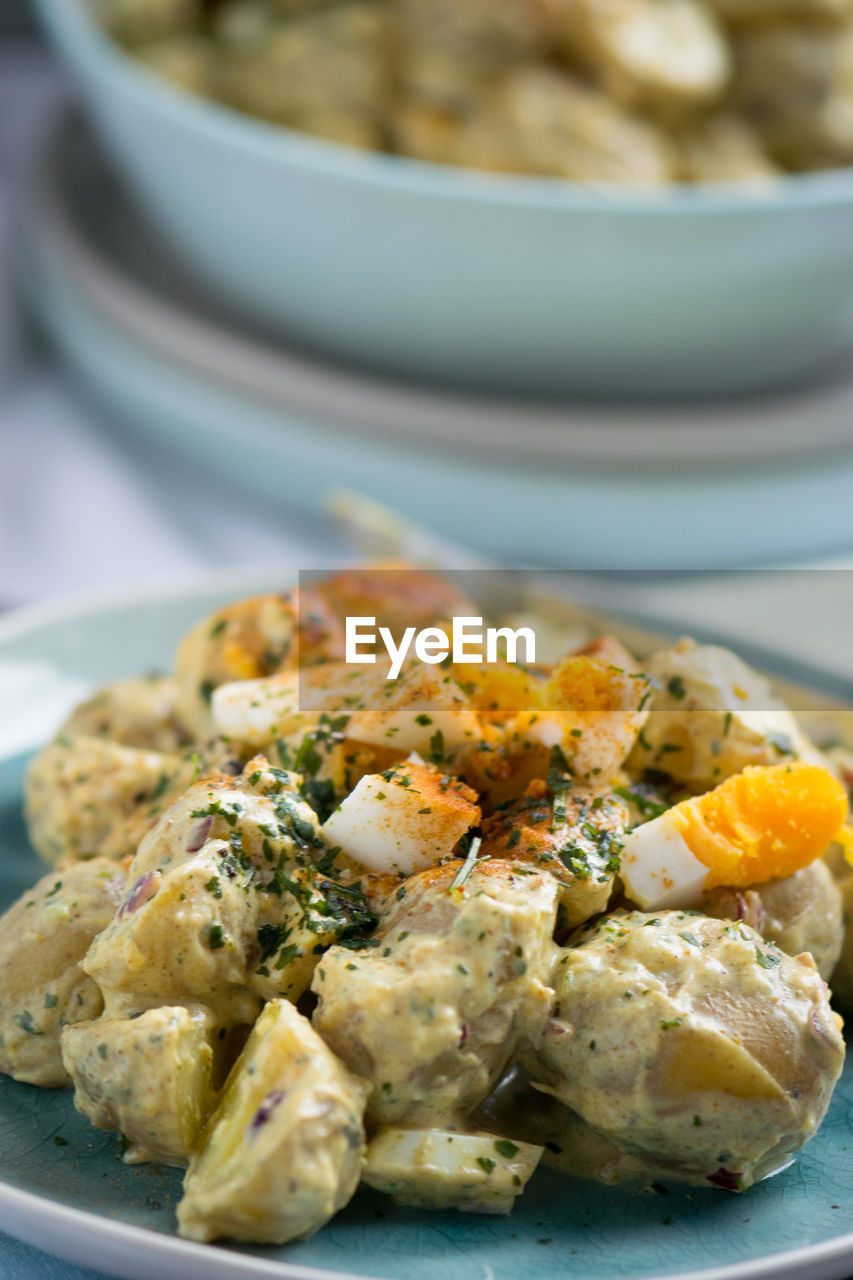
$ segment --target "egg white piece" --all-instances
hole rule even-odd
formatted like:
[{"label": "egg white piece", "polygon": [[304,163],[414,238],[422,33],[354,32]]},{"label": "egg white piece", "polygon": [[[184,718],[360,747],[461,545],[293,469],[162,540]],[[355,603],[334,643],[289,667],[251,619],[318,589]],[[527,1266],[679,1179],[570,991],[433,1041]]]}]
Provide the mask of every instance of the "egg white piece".
[{"label": "egg white piece", "polygon": [[226,683],[218,687],[212,695],[211,711],[216,731],[227,738],[239,740],[256,747],[267,743],[275,733],[290,730],[299,722],[299,680],[297,672],[287,672],[272,677]]},{"label": "egg white piece", "polygon": [[479,820],[481,810],[473,804],[460,799],[452,789],[442,790],[438,775],[411,759],[397,771],[365,775],[323,825],[320,833],[331,846],[338,845],[351,859],[372,872],[401,872],[408,875],[434,865],[440,858],[450,855],[462,835]]},{"label": "egg white piece", "polygon": [[385,681],[367,704],[352,709],[347,732],[352,739],[378,746],[393,747],[405,752],[418,752],[427,757],[432,754],[432,744],[440,740],[447,757],[472,746],[482,737],[482,724],[468,697],[443,669],[417,662],[408,662],[397,679]]},{"label": "egg white piece", "polygon": [[352,708],[376,696],[377,689],[383,688],[385,666],[366,671],[339,663],[329,663],[299,671],[290,671],[263,678],[230,682],[219,686],[213,693],[211,707],[213,721],[217,732],[228,738],[238,740],[255,749],[265,746],[275,739],[313,728],[319,724],[322,716],[334,717],[343,714],[347,721],[352,718]]},{"label": "egg white piece", "polygon": [[627,896],[643,910],[676,909],[696,906],[701,900],[709,869],[694,856],[669,814],[665,813],[630,832],[625,838],[621,858],[621,877]]},{"label": "egg white piece", "polygon": [[484,1133],[468,1134],[455,1131],[434,1129],[395,1129],[383,1129],[370,1144],[363,1176],[367,1184],[390,1195],[399,1204],[499,1214],[510,1212],[540,1160],[545,1147],[523,1142],[510,1142],[498,1136]]}]

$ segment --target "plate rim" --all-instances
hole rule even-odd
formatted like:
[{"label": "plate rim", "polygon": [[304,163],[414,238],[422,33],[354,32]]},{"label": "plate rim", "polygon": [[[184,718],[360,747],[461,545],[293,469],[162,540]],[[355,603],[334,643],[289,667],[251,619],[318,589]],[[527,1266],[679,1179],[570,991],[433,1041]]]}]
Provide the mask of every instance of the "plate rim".
[{"label": "plate rim", "polygon": [[[221,1246],[202,1244],[62,1203],[49,1196],[15,1187],[0,1176],[0,1230],[44,1251],[46,1225],[51,1238],[47,1252],[76,1264],[98,1268],[105,1260],[115,1276],[148,1278],[150,1264],[187,1264],[180,1274],[210,1280],[338,1280],[381,1280],[377,1277],[260,1257]],[[71,621],[153,603],[187,602],[211,594],[272,589],[295,571],[285,560],[280,568],[238,569],[195,574],[161,585],[71,593],[15,608],[0,618],[0,662],[4,647],[34,631]],[[823,1241],[720,1266],[667,1274],[664,1280],[837,1280],[853,1266],[853,1229]],[[831,682],[836,678],[829,668],[814,667],[815,676],[821,673]],[[98,1255],[98,1245],[109,1247],[110,1255],[106,1260]],[[88,1255],[79,1251],[90,1244],[93,1252]],[[784,667],[787,655],[781,654],[779,663]],[[58,1243],[52,1236],[61,1231]]]},{"label": "plate rim", "polygon": [[[113,1246],[117,1258],[141,1260],[135,1250],[146,1249],[142,1262],[147,1270],[111,1271],[113,1276],[151,1275],[147,1268],[151,1261],[198,1263],[198,1272],[182,1272],[190,1280],[203,1276],[205,1280],[290,1280],[389,1280],[364,1273],[352,1273],[264,1258],[225,1247],[199,1243],[66,1205],[42,1195],[11,1186],[0,1177],[0,1227],[14,1237],[43,1250],[45,1217],[51,1227],[67,1229],[59,1250],[54,1255],[81,1266],[99,1265],[83,1260],[76,1247],[84,1240]],[[853,1258],[853,1230],[829,1240],[718,1267],[668,1273],[660,1280],[829,1280],[844,1274]],[[488,1263],[484,1280],[491,1280]],[[843,1263],[844,1271],[835,1271]]]}]

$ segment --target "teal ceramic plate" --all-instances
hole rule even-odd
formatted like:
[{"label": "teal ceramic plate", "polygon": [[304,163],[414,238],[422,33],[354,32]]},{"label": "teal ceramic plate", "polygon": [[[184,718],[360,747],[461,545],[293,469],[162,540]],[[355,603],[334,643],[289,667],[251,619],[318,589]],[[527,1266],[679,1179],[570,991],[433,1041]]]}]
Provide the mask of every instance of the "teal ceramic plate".
[{"label": "teal ceramic plate", "polygon": [[[133,1280],[178,1276],[191,1280],[237,1280],[241,1277],[430,1280],[440,1271],[456,1280],[639,1280],[643,1278],[834,1280],[853,1271],[853,1063],[838,1087],[829,1116],[819,1134],[790,1169],[742,1196],[702,1190],[630,1191],[601,1188],[540,1170],[513,1217],[501,1218],[428,1213],[397,1208],[374,1192],[359,1192],[351,1205],[313,1239],[280,1249],[208,1247],[181,1241],[173,1234],[180,1173],[154,1166],[129,1167],[120,1163],[116,1138],[96,1132],[74,1112],[68,1091],[44,1091],[0,1079],[0,1229],[75,1261]],[[28,753],[92,682],[169,664],[177,639],[197,617],[233,596],[271,586],[270,582],[220,580],[217,585],[132,600],[25,611],[0,623],[0,858],[3,907],[43,871],[28,846],[21,814],[21,786]],[[838,694],[831,677],[814,672],[815,691]],[[778,675],[788,674],[780,658]]]}]

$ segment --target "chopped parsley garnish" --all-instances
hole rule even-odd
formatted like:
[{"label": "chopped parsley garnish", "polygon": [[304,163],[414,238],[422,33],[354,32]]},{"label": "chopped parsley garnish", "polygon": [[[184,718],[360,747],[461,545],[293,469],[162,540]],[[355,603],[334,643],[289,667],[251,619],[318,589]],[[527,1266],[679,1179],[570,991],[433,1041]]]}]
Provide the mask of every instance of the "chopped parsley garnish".
[{"label": "chopped parsley garnish", "polygon": [[571,769],[562,748],[558,745],[554,745],[550,750],[549,769],[546,781],[549,788],[555,792],[560,789],[565,788],[567,775],[571,777]]},{"label": "chopped parsley garnish", "polygon": [[561,787],[554,790],[553,809],[553,821],[555,827],[560,827],[565,825],[567,818],[567,803],[570,792],[569,787]]},{"label": "chopped parsley garnish", "polygon": [[450,885],[448,891],[449,892],[462,888],[479,862],[485,860],[477,857],[482,841],[480,837],[474,837],[471,841],[466,858]]},{"label": "chopped parsley garnish", "polygon": [[237,801],[229,802],[218,799],[212,801],[207,807],[191,811],[192,818],[200,818],[221,816],[231,827],[235,826],[243,807],[241,803]]},{"label": "chopped parsley garnish", "polygon": [[211,950],[216,950],[221,948],[225,945],[225,941],[221,924],[213,923],[207,928],[207,942]]},{"label": "chopped parsley garnish", "polygon": [[266,923],[257,930],[257,939],[261,949],[260,961],[263,962],[279,950],[291,932],[290,928],[280,924]]},{"label": "chopped parsley garnish", "polygon": [[161,771],[156,786],[150,798],[152,802],[160,798],[166,790],[170,781],[170,775]]},{"label": "chopped parsley garnish", "polygon": [[14,1014],[13,1021],[16,1025],[29,1034],[36,1036],[45,1034],[36,1028],[34,1024],[32,1015],[29,1010],[25,1010],[20,1014]]},{"label": "chopped parsley garnish", "polygon": [[300,953],[300,949],[298,944],[294,943],[283,947],[275,963],[274,967],[276,971],[280,971],[292,962]]},{"label": "chopped parsley garnish", "polygon": [[631,787],[625,786],[618,786],[614,787],[614,793],[627,802],[634,805],[641,817],[652,819],[659,816],[667,811],[668,807],[642,789],[645,784],[635,784]]}]

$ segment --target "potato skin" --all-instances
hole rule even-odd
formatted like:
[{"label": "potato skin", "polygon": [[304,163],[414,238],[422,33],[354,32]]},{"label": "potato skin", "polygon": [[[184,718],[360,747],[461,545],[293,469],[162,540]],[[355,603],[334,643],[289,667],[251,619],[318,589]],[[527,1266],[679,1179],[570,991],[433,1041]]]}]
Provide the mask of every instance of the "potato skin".
[{"label": "potato skin", "polygon": [[25,796],[25,809],[30,841],[47,864],[96,856],[120,859],[132,855],[143,836],[155,823],[161,811],[188,786],[195,766],[178,756],[119,744],[105,739],[85,736],[69,739],[61,736],[36,755],[27,772]]},{"label": "potato skin", "polygon": [[557,885],[550,875],[495,861],[479,865],[459,889],[450,889],[462,863],[448,863],[411,877],[391,897],[378,933],[379,945],[359,952],[333,946],[315,970],[313,988],[320,998],[313,1024],[349,1068],[372,1083],[368,1110],[371,1121],[384,1126],[457,1127],[490,1090],[512,1054],[525,1022],[545,1016],[550,998],[545,986],[553,951],[552,937],[557,905]]},{"label": "potato skin", "polygon": [[846,1014],[853,1009],[853,865],[848,861],[844,848],[836,842],[826,852],[823,859],[830,871],[841,895],[843,934],[841,952],[831,975],[830,984],[834,1003]]},{"label": "potato skin", "polygon": [[555,1011],[538,1047],[538,1079],[594,1129],[618,1147],[669,1163],[675,1176],[739,1190],[783,1165],[818,1129],[844,1062],[844,1043],[825,988],[810,956],[788,957],[747,927],[684,912],[616,912],[578,932],[557,966]]},{"label": "potato skin", "polygon": [[198,1154],[192,1159],[184,1184],[184,1197],[178,1208],[179,1233],[194,1240],[209,1241],[222,1237],[279,1244],[314,1233],[348,1202],[356,1189],[364,1164],[366,1145],[362,1119],[367,1086],[343,1067],[305,1019],[285,999],[268,1002],[229,1077]]},{"label": "potato skin", "polygon": [[[280,995],[296,1001],[307,988],[321,953],[349,924],[364,903],[359,892],[330,878],[330,852],[318,832],[317,818],[298,792],[299,776],[272,768],[261,755],[248,762],[242,777],[214,773],[191,786],[142,841],[131,866],[127,896],[116,915],[88,952],[84,968],[99,984],[110,1016],[124,1016],[166,1004],[205,1004],[229,1026],[253,1023],[264,1001]],[[325,859],[329,870],[321,871],[313,858]]]},{"label": "potato skin", "polygon": [[179,718],[199,737],[208,737],[215,731],[210,709],[212,693],[219,685],[235,681],[261,678],[283,671],[296,669],[300,662],[306,665],[343,656],[343,626],[318,593],[309,589],[282,594],[268,594],[236,602],[201,620],[183,639],[176,654],[175,670],[178,690],[176,705]]},{"label": "potato skin", "polygon": [[841,954],[844,935],[842,894],[826,864],[819,859],[790,876],[744,889],[717,888],[710,891],[702,906],[703,912],[711,917],[740,921],[750,926],[789,955],[796,956],[803,952],[810,953],[822,977],[829,982]]},{"label": "potato skin", "polygon": [[766,679],[747,666],[737,655],[724,648],[683,639],[671,648],[655,651],[644,666],[658,687],[650,702],[648,719],[627,763],[628,773],[642,778],[645,769],[663,770],[677,783],[693,793],[702,793],[751,765],[770,765],[796,757],[824,763],[798,728],[793,717],[771,689]]},{"label": "potato skin", "polygon": [[57,738],[93,737],[105,739],[124,746],[167,753],[179,753],[192,745],[187,729],[178,720],[176,710],[177,685],[171,677],[153,675],[116,681],[101,686],[89,698],[74,709],[58,733]]},{"label": "potato skin", "polygon": [[62,867],[44,877],[5,912],[0,923],[0,1070],[16,1079],[45,1087],[59,1087],[70,1083],[61,1059],[60,1040],[62,1026],[98,1017],[104,1004],[96,983],[83,971],[82,961],[94,937],[109,923],[124,891],[128,864],[98,858]]},{"label": "potato skin", "polygon": [[123,1157],[128,1164],[151,1160],[183,1168],[194,1149],[203,1120],[213,1100],[211,1081],[216,1018],[205,1008],[166,1007],[147,1011],[135,1018],[104,1018],[64,1028],[62,1035],[62,1059],[75,1088],[74,1106],[97,1128],[121,1131],[131,1144]]}]

